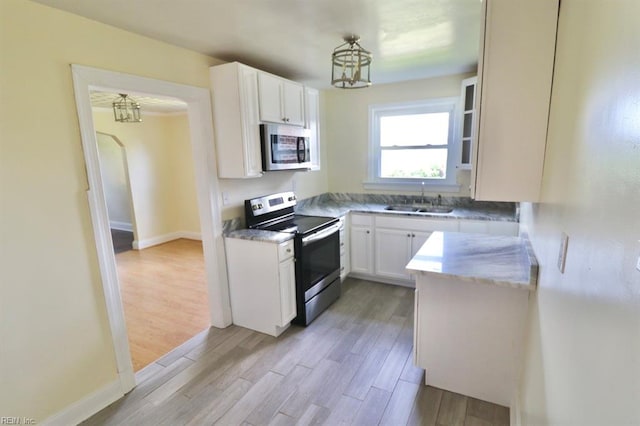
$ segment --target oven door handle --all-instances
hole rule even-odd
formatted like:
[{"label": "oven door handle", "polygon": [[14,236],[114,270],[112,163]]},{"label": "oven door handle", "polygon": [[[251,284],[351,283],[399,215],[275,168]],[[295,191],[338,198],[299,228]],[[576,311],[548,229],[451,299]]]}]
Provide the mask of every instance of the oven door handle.
[{"label": "oven door handle", "polygon": [[339,223],[329,227],[307,236],[302,238],[302,245],[305,246],[315,241],[325,238],[334,233],[340,231],[340,225]]}]

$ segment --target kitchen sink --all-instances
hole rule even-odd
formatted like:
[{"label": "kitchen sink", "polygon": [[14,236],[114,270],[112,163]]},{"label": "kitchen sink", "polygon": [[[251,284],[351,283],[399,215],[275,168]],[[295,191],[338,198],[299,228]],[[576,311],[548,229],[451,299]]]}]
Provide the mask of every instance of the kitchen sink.
[{"label": "kitchen sink", "polygon": [[427,213],[434,213],[445,214],[450,213],[454,210],[452,207],[444,206],[425,206],[403,205],[390,205],[386,207],[385,206],[385,210],[392,211],[406,212]]},{"label": "kitchen sink", "polygon": [[433,206],[431,207],[421,208],[417,211],[419,212],[432,213],[438,213],[445,214],[453,212],[453,208],[444,206]]},{"label": "kitchen sink", "polygon": [[385,208],[385,210],[395,211],[408,212],[418,212],[421,208],[407,205],[390,205]]}]

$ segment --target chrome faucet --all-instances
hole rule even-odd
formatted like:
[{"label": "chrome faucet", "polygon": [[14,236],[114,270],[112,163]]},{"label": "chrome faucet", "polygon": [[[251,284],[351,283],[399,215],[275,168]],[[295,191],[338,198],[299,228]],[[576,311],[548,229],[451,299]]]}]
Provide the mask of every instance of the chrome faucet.
[{"label": "chrome faucet", "polygon": [[437,206],[441,206],[442,204],[442,198],[441,194],[438,194],[437,199]]},{"label": "chrome faucet", "polygon": [[423,204],[425,203],[424,198],[424,194],[425,184],[423,180],[421,183],[421,199],[420,203]]}]

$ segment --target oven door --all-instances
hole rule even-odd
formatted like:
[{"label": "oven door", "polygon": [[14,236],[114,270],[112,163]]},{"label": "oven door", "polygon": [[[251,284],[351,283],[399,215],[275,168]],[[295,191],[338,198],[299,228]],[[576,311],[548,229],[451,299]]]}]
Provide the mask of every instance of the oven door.
[{"label": "oven door", "polygon": [[339,277],[340,265],[339,224],[335,224],[301,238],[296,249],[296,283],[299,301],[304,303],[308,301]]}]

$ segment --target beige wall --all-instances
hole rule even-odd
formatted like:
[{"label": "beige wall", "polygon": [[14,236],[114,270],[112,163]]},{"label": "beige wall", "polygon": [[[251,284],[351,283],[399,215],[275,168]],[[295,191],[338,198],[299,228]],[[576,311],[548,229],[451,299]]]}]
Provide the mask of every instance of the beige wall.
[{"label": "beige wall", "polygon": [[126,149],[136,228],[136,240],[141,241],[181,231],[187,232],[200,233],[199,215],[197,201],[195,176],[187,114],[169,115],[143,114],[143,123],[119,123],[114,121],[112,112],[96,109],[93,113],[95,130],[116,136]]},{"label": "beige wall", "polygon": [[[636,20],[640,13],[640,2],[633,0],[606,2],[599,0],[563,0],[560,14],[557,56],[541,204],[523,204],[522,222],[528,227],[540,265],[540,282],[531,304],[532,311],[521,394],[523,425],[640,425],[640,272],[634,268],[640,252],[640,78],[640,28]],[[570,235],[565,274],[559,273],[556,264],[562,231]]]},{"label": "beige wall", "polygon": [[219,62],[211,58],[107,26],[25,0],[2,0],[0,4],[0,53],[2,57],[0,118],[0,287],[0,415],[31,417],[41,421],[117,379],[115,360],[105,308],[86,193],[87,183],[72,84],[70,64],[74,63],[203,87],[209,86],[208,67]]},{"label": "beige wall", "polygon": [[[324,120],[327,127],[324,140],[328,142],[329,188],[331,192],[376,193],[388,192],[380,190],[365,190],[362,183],[368,179],[369,123],[369,105],[422,100],[430,98],[460,97],[461,80],[472,75],[467,74],[404,82],[404,83],[376,85],[362,90],[341,90],[335,89],[324,91],[326,102]],[[461,187],[460,192],[452,195],[469,196],[470,171],[457,171],[457,180]],[[420,194],[420,186],[416,185],[416,191],[404,191],[392,190],[393,193]]]},{"label": "beige wall", "polygon": [[[41,421],[118,379],[106,312],[86,192],[88,188],[74,99],[70,64],[78,64],[201,87],[209,87],[209,67],[221,61],[25,0],[1,0],[0,5],[0,51],[2,66],[0,79],[0,212],[0,415],[27,416]],[[221,182],[235,205],[225,206],[223,214],[228,218],[241,212],[240,201],[259,193],[296,186],[301,198],[327,191],[327,173],[319,172],[273,175],[257,181]]]}]

